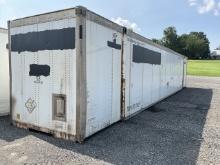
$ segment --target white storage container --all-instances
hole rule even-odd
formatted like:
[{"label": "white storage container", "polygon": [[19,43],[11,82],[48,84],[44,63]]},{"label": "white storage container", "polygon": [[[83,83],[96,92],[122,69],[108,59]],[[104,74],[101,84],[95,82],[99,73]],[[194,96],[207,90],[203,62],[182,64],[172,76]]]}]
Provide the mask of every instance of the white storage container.
[{"label": "white storage container", "polygon": [[132,116],[138,112],[147,108],[182,89],[185,85],[186,69],[186,62],[187,58],[169,49],[154,43],[150,40],[139,35],[133,32],[128,30],[124,36],[123,40],[124,44],[123,58],[124,60],[124,72],[122,75],[123,83],[124,81],[122,90],[124,94],[123,95],[123,100],[122,104],[123,110],[123,117],[126,118]]},{"label": "white storage container", "polygon": [[1,28],[0,29],[0,116],[8,115],[9,113],[10,108],[9,103],[10,105],[9,100],[10,96],[9,95],[9,62],[7,46],[8,42],[8,33],[7,29]]},{"label": "white storage container", "polygon": [[[184,57],[166,48],[159,46],[144,38],[82,7],[75,8],[19,19],[9,22],[11,74],[11,98],[12,102],[11,111],[13,123],[19,127],[30,128],[54,134],[54,136],[74,140],[81,142],[87,137],[120,120],[124,119],[170,95],[182,88],[184,75],[183,64]],[[143,63],[139,61],[138,55],[140,50],[147,50],[158,58],[152,60],[157,63],[156,65],[150,64],[147,60]],[[136,53],[137,59],[133,60],[133,47],[138,50]],[[155,58],[151,54],[151,58]]]}]

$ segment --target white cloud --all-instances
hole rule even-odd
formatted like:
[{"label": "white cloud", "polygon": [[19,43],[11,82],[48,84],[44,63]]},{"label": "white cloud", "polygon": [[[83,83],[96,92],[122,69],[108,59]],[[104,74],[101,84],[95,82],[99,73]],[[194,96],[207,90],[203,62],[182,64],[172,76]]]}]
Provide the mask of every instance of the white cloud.
[{"label": "white cloud", "polygon": [[197,10],[199,14],[202,14],[211,13],[215,16],[219,16],[220,14],[220,1],[218,0],[187,0],[190,7],[196,7]]},{"label": "white cloud", "polygon": [[6,0],[0,0],[0,5],[5,5],[6,4]]},{"label": "white cloud", "polygon": [[199,13],[202,14],[207,13],[215,9],[216,4],[215,0],[204,0],[202,5],[199,5],[198,10]]},{"label": "white cloud", "polygon": [[220,15],[220,11],[218,10],[214,10],[214,14],[215,16],[219,16]]},{"label": "white cloud", "polygon": [[122,26],[124,26],[136,32],[140,32],[141,30],[136,23],[132,22],[131,22],[128,20],[124,19],[120,17],[116,17],[118,18],[112,18],[111,20],[116,23]]},{"label": "white cloud", "polygon": [[189,7],[190,6],[196,6],[197,4],[197,0],[188,0]]}]

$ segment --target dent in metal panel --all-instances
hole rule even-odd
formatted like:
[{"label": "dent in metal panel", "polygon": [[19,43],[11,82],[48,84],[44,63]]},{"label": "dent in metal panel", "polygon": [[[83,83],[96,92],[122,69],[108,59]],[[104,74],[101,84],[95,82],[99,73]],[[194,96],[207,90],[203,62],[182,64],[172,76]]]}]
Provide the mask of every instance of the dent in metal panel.
[{"label": "dent in metal panel", "polygon": [[146,63],[160,65],[161,63],[161,53],[145,48],[137,45],[133,45],[133,62],[138,63]]},{"label": "dent in metal panel", "polygon": [[20,34],[12,35],[11,38],[11,51],[20,53],[25,51],[34,52],[45,50],[58,50],[71,49],[75,49],[75,28],[65,28],[63,29],[49,30],[38,32],[31,32],[24,34]]}]

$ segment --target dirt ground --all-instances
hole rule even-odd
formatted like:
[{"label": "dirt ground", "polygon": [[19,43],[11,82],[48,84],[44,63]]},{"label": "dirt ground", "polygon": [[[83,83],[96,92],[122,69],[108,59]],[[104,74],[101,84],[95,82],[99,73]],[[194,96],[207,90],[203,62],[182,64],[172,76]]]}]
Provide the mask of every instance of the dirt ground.
[{"label": "dirt ground", "polygon": [[5,164],[43,164],[47,165],[54,164],[66,164],[70,165],[81,164],[154,164],[163,165],[178,164],[176,165],[187,164],[220,164],[220,78],[192,77],[188,76],[188,81],[187,88],[156,105],[152,108],[143,112],[131,119],[124,122],[120,122],[91,137],[82,145],[69,141],[57,139],[47,135],[16,128],[10,125],[8,117],[0,117],[0,165]]}]

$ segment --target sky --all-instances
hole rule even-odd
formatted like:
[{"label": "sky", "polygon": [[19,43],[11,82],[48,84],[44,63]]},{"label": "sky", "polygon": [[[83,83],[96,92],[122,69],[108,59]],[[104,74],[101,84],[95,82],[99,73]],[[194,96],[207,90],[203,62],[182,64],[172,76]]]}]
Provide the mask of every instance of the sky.
[{"label": "sky", "polygon": [[176,27],[178,34],[188,33],[192,31],[201,31],[205,33],[209,39],[211,50],[219,46],[220,46],[220,0],[107,0],[37,0],[0,0],[0,27],[7,27],[7,21],[15,19],[57,10],[74,7],[80,5],[118,23],[129,27],[140,34],[148,38],[161,38],[163,35],[163,30],[167,27],[172,26]]}]

